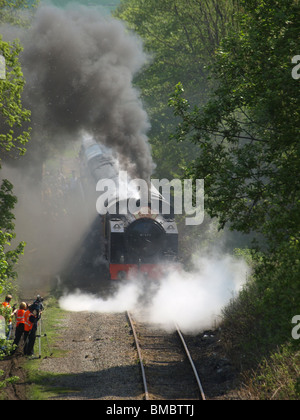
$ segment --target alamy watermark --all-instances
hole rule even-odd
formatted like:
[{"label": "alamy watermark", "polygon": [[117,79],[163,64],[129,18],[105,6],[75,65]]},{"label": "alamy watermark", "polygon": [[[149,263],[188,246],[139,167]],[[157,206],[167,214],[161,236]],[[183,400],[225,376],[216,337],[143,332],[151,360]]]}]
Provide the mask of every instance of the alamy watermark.
[{"label": "alamy watermark", "polygon": [[299,80],[300,78],[300,55],[297,55],[292,58],[292,64],[296,64],[296,65],[292,70],[292,76],[294,80]]},{"label": "alamy watermark", "polygon": [[300,338],[300,315],[295,315],[292,320],[292,324],[296,324],[296,325],[292,330],[292,338],[295,340],[299,340]]},{"label": "alamy watermark", "polygon": [[[176,179],[170,181],[166,179],[161,180],[153,179],[150,187],[145,180],[140,179],[130,180],[126,171],[120,171],[118,179],[104,179],[99,181],[96,187],[96,191],[101,193],[96,203],[97,212],[102,215],[117,213],[123,215],[131,214],[136,215],[144,215],[155,218],[160,212],[167,215],[172,213],[172,207],[176,216],[186,214],[186,226],[197,226],[202,224],[204,220],[204,180],[196,180],[195,186],[190,178],[183,181]],[[172,189],[174,193],[171,201],[171,195]],[[117,203],[119,203],[119,208],[117,212]]]},{"label": "alamy watermark", "polygon": [[2,80],[6,79],[6,62],[5,58],[1,55],[0,56],[0,81],[2,78]]}]

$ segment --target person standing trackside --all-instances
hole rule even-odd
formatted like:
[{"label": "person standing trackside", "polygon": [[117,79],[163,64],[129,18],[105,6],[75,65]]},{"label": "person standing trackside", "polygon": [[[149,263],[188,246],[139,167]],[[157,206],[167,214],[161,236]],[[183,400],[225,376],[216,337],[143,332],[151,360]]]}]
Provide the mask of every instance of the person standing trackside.
[{"label": "person standing trackside", "polygon": [[5,300],[2,304],[2,306],[11,308],[10,301],[11,303],[12,297],[11,295],[7,295],[5,298]]},{"label": "person standing trackside", "polygon": [[3,307],[8,309],[10,313],[10,315],[7,320],[7,316],[6,318],[7,326],[8,327],[6,339],[9,340],[10,338],[11,333],[12,329],[12,317],[15,312],[14,313],[14,308],[12,308],[10,304],[12,299],[12,297],[11,295],[7,295],[5,298],[5,300],[2,304]]},{"label": "person standing trackside", "polygon": [[30,311],[32,316],[29,317],[29,325],[24,328],[30,328],[29,333],[26,339],[26,345],[24,350],[26,353],[26,355],[33,355],[34,351],[34,347],[36,338],[38,322],[44,309],[43,300],[43,299],[39,294],[33,304],[29,307],[29,311]]},{"label": "person standing trackside", "polygon": [[[24,355],[30,356],[33,354],[33,350],[34,344],[33,337],[30,337],[31,334],[33,329],[34,324],[36,324],[37,320],[37,318],[35,314],[31,312],[30,308],[28,308],[24,316],[24,331],[25,329],[24,336],[25,345],[24,348]],[[34,312],[36,313],[35,309]]]},{"label": "person standing trackside", "polygon": [[27,309],[27,304],[24,302],[23,301],[20,305],[19,310],[17,310],[16,315],[16,328],[15,339],[13,343],[13,345],[14,345],[18,346],[22,336],[23,335],[25,330],[24,328],[24,324],[25,320],[24,318],[26,309]]}]

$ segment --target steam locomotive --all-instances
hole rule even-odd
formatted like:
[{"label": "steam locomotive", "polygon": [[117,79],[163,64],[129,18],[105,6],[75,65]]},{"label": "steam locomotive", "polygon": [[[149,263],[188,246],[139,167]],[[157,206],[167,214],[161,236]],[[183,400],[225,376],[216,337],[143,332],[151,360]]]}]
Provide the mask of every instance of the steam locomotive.
[{"label": "steam locomotive", "polygon": [[[174,218],[174,212],[171,205],[169,214],[162,214],[161,210],[152,214],[151,207],[154,203],[156,209],[162,209],[162,204],[167,202],[163,196],[151,186],[149,190],[151,200],[147,198],[148,207],[140,208],[135,214],[128,211],[121,214],[120,207],[128,206],[131,196],[124,199],[117,194],[109,198],[106,203],[108,211],[104,216],[100,216],[102,220],[105,241],[104,254],[109,266],[109,275],[111,280],[120,280],[128,278],[130,273],[140,273],[146,277],[157,278],[161,275],[167,265],[172,264],[177,260],[178,250],[178,230]],[[84,138],[82,145],[80,155],[82,177],[86,180],[85,184],[92,184],[94,191],[99,180],[110,179],[117,185],[119,184],[119,174],[118,163],[113,157],[111,151],[96,143],[90,138]],[[136,202],[138,209],[140,206],[140,198],[136,196]]]}]

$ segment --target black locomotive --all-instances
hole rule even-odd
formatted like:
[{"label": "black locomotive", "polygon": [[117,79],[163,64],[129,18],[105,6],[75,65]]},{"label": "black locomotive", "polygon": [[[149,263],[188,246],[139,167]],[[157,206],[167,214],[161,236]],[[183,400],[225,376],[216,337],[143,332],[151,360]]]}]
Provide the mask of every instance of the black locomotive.
[{"label": "black locomotive", "polygon": [[[172,264],[177,260],[178,250],[178,232],[171,206],[169,214],[163,214],[159,211],[152,214],[151,207],[155,201],[155,208],[160,209],[165,200],[159,192],[150,187],[147,206],[134,213],[128,211],[124,213],[120,211],[121,206],[124,210],[124,203],[128,210],[129,196],[125,201],[117,195],[110,198],[110,202],[106,202],[107,208],[116,210],[107,212],[105,216],[100,216],[102,220],[105,241],[104,254],[109,266],[109,275],[112,280],[120,280],[128,277],[129,273],[139,272],[148,277],[153,278],[159,277],[167,264]],[[96,143],[91,139],[85,139],[80,152],[81,168],[81,178],[85,180],[84,185],[90,184],[95,192],[95,185],[102,179],[110,179],[114,181],[115,185],[119,185],[119,173],[118,166],[110,151]],[[137,207],[141,207],[138,196],[136,200]]]}]

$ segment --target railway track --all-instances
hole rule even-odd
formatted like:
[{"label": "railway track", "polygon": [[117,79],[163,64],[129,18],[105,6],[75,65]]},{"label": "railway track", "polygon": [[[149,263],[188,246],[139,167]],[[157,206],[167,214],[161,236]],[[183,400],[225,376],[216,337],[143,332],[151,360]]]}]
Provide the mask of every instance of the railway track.
[{"label": "railway track", "polygon": [[139,358],[144,387],[146,400],[206,400],[201,382],[196,368],[183,335],[178,326],[179,325],[175,325],[177,332],[170,334],[163,330],[159,330],[156,326],[136,321],[131,313],[127,312],[127,315],[134,337]]}]

